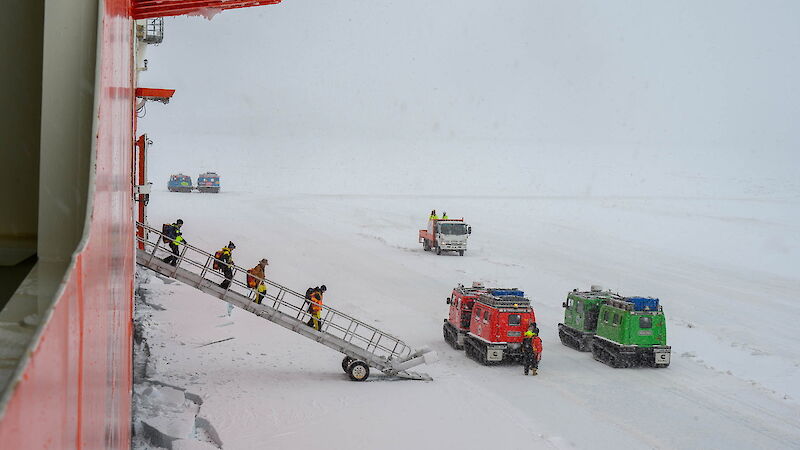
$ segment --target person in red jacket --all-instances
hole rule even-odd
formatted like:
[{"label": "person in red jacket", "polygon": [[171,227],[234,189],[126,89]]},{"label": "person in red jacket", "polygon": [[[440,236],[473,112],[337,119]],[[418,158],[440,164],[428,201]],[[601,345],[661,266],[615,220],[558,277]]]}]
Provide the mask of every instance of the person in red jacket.
[{"label": "person in red jacket", "polygon": [[530,371],[530,375],[537,375],[538,364],[541,358],[542,348],[542,342],[538,335],[539,331],[535,323],[532,323],[524,334],[522,345],[524,370],[524,375],[528,375]]}]

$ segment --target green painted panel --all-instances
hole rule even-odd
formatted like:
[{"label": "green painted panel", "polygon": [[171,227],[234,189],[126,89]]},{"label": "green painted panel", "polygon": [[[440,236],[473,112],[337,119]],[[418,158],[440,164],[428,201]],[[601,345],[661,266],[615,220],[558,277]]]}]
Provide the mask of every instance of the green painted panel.
[{"label": "green painted panel", "polygon": [[659,312],[655,313],[649,312],[628,311],[603,304],[600,309],[600,315],[597,328],[597,335],[618,343],[622,345],[634,345],[644,347],[651,347],[655,345],[667,345],[666,334],[666,322],[663,313]]}]

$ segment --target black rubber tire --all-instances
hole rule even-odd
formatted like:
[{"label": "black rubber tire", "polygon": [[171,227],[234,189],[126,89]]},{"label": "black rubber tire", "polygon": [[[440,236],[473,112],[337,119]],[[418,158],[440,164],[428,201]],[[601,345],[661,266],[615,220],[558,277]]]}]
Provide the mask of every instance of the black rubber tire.
[{"label": "black rubber tire", "polygon": [[343,371],[346,373],[348,373],[348,367],[350,363],[354,361],[354,359],[348,356],[345,356],[341,363]]},{"label": "black rubber tire", "polygon": [[464,254],[464,250],[460,250],[459,253],[460,256],[463,256]]},{"label": "black rubber tire", "polygon": [[347,368],[347,373],[351,380],[356,381],[365,381],[369,376],[369,367],[364,361],[355,360],[350,363]]}]

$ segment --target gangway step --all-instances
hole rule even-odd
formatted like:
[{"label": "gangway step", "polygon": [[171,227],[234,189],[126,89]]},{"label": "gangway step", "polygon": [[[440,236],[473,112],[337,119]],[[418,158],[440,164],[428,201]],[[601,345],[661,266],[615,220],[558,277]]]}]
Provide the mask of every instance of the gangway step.
[{"label": "gangway step", "polygon": [[[215,257],[209,253],[187,244],[181,245],[181,251],[175,266],[164,262],[161,258],[171,253],[163,243],[165,238],[160,231],[137,222],[139,247],[136,254],[137,264],[174,279],[328,347],[345,355],[342,367],[352,380],[363,381],[369,376],[369,367],[373,367],[388,375],[406,379],[432,381],[429,375],[407,370],[421,364],[434,362],[437,356],[427,348],[414,350],[401,340],[372,326],[323,304],[320,330],[310,327],[307,323],[312,316],[308,309],[309,304],[304,295],[266,279],[262,280],[269,288],[261,304],[255,303],[256,294],[245,284],[235,279],[237,274],[246,270],[232,264],[234,278],[227,289],[218,284],[224,277],[212,268]],[[153,242],[150,238],[158,239]]]}]

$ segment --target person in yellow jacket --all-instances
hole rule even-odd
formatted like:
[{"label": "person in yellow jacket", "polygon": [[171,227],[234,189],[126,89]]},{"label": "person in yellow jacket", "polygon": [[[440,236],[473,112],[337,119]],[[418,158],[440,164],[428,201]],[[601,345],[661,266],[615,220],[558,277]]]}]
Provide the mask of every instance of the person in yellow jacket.
[{"label": "person in yellow jacket", "polygon": [[448,216],[446,212],[443,212],[441,219],[444,220],[448,220]]},{"label": "person in yellow jacket", "polygon": [[232,250],[236,248],[235,244],[233,242],[229,242],[229,244],[218,252],[220,264],[219,262],[220,269],[223,273],[225,279],[219,284],[223,289],[227,289],[230,285],[233,277],[233,271],[232,267],[234,264],[232,257]]},{"label": "person in yellow jacket", "polygon": [[267,259],[264,258],[254,267],[248,271],[248,276],[247,278],[248,286],[256,292],[256,299],[254,303],[261,304],[266,292],[266,284],[263,280],[265,279],[265,267],[269,264]]},{"label": "person in yellow jacket", "polygon": [[172,253],[172,254],[163,259],[163,261],[173,266],[177,266],[177,260],[180,255],[179,250],[179,245],[185,244],[186,242],[182,235],[181,228],[184,223],[182,219],[177,219],[177,221],[169,226],[165,226],[167,232],[165,235],[165,241],[167,241]]}]

